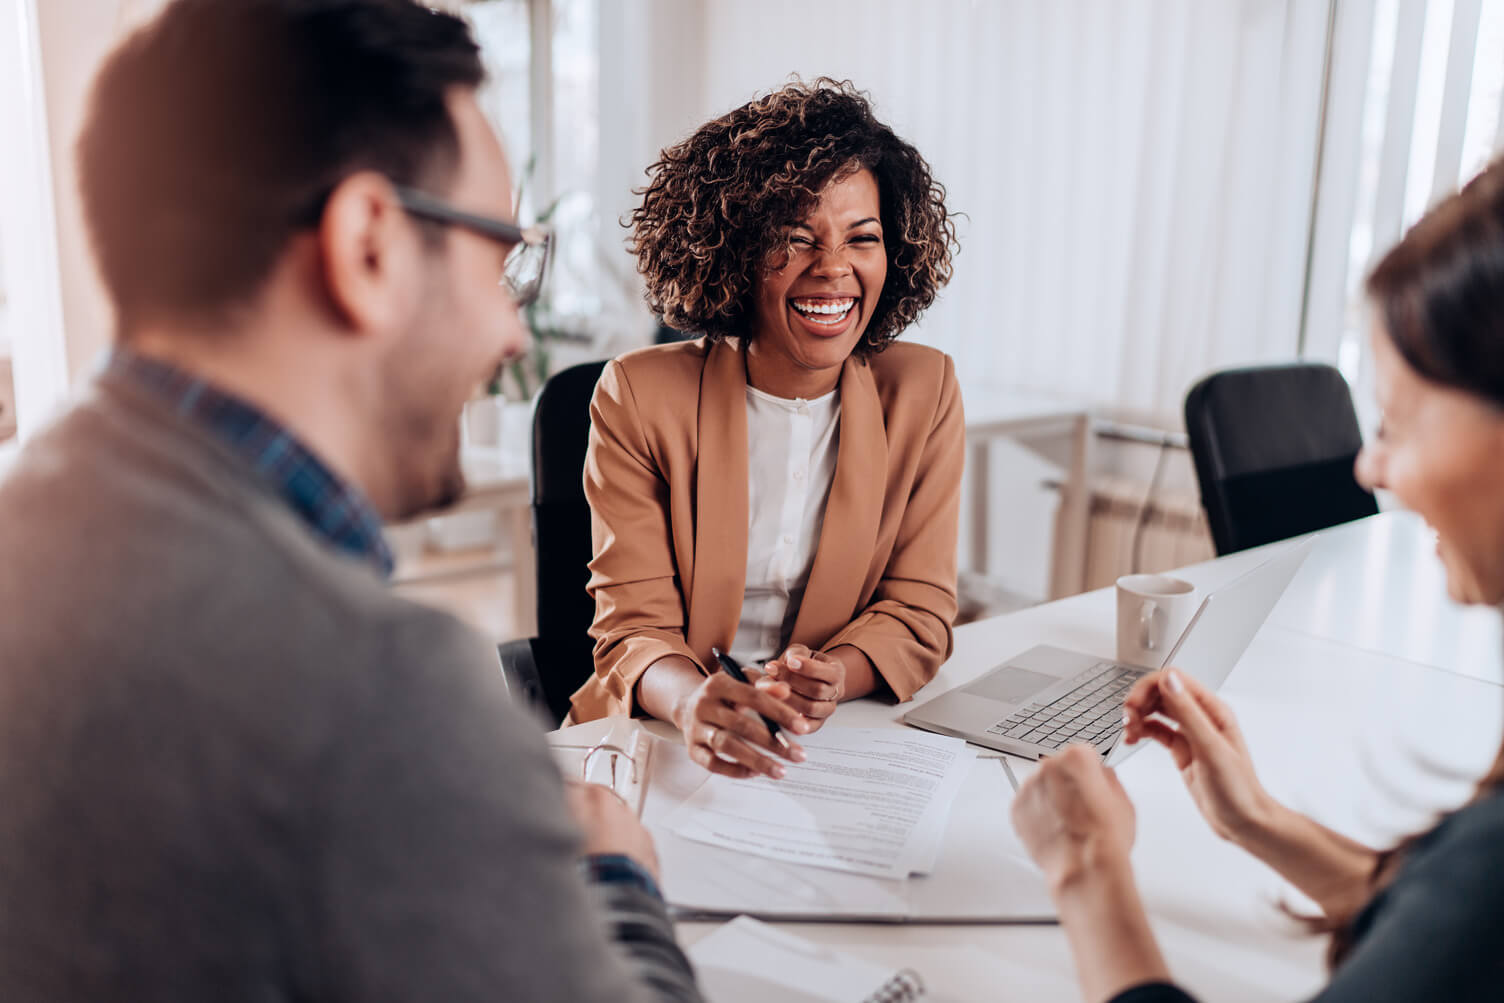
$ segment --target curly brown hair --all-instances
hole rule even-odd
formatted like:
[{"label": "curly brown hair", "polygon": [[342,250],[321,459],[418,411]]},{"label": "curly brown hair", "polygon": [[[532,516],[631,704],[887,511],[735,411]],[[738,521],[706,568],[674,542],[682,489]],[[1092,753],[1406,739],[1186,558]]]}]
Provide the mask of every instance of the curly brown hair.
[{"label": "curly brown hair", "polygon": [[821,77],[808,84],[798,80],[705,124],[681,142],[666,149],[648,170],[649,184],[635,192],[643,201],[631,216],[631,247],[646,282],[648,304],[667,325],[716,339],[751,335],[752,301],[761,274],[788,259],[790,230],[814,209],[826,185],[865,167],[878,183],[887,256],[887,278],[857,353],[880,352],[925,310],[951,276],[956,239],[954,222],[944,203],[945,192],[918,151],[875,118],[868,98],[850,82]]}]

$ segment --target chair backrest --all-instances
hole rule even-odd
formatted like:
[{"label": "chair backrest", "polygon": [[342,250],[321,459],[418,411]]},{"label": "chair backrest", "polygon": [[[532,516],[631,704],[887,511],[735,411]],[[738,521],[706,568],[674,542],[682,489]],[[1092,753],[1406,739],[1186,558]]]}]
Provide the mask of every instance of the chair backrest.
[{"label": "chair backrest", "polygon": [[1356,482],[1352,467],[1362,441],[1348,385],[1337,369],[1316,363],[1232,369],[1205,377],[1190,390],[1185,401],[1185,420],[1203,502],[1218,554],[1226,554],[1345,522],[1378,512],[1376,498]]},{"label": "chair backrest", "polygon": [[594,602],[586,591],[589,574],[587,566],[593,555],[590,509],[583,490],[583,473],[590,427],[589,403],[606,361],[577,364],[552,376],[540,391],[533,419],[531,497],[536,564],[537,630],[533,648],[546,703],[557,721],[569,710],[569,697],[593,673],[592,642],[587,632],[594,618]]}]

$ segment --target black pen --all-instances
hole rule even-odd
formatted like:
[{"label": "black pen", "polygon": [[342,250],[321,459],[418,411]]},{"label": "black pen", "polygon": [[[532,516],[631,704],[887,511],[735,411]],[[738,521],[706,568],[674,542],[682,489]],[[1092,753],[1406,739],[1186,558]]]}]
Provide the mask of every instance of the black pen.
[{"label": "black pen", "polygon": [[[737,662],[729,655],[722,652],[716,647],[712,647],[712,653],[718,662],[722,670],[738,682],[748,684],[749,680]],[[758,714],[762,721],[768,729],[773,739],[787,752],[791,750],[789,742],[781,733],[779,725],[765,715]]]}]

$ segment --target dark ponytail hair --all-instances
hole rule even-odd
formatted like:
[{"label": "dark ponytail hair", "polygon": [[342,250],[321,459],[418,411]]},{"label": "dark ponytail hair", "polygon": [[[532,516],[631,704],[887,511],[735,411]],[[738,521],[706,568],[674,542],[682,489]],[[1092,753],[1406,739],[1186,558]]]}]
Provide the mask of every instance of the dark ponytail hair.
[{"label": "dark ponytail hair", "polygon": [[[1377,319],[1405,362],[1418,374],[1433,383],[1463,391],[1504,410],[1504,160],[1503,156],[1421,218],[1373,269],[1365,284]],[[1378,855],[1371,878],[1370,901],[1391,883],[1414,848],[1429,832],[1413,834]],[[1366,905],[1349,914],[1311,920],[1312,928],[1332,934],[1327,960],[1335,968],[1354,947],[1353,921]],[[1504,750],[1502,746],[1495,762],[1481,780],[1469,804],[1504,788]]]}]

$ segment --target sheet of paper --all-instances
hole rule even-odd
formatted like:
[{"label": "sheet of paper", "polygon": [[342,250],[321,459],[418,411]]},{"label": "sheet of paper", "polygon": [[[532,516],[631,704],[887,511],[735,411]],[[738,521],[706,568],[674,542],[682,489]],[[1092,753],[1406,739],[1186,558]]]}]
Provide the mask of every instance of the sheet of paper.
[{"label": "sheet of paper", "polygon": [[986,922],[1042,922],[1056,914],[1040,872],[1017,861],[1009,845],[1018,843],[1008,816],[1014,792],[997,759],[974,758],[951,811],[934,871],[900,881],[767,859],[683,838],[668,828],[663,822],[710,777],[707,771],[689,759],[681,744],[664,742],[655,753],[644,818],[658,848],[663,892],[679,918],[726,918],[747,912],[766,920],[820,919],[857,922],[927,921]]},{"label": "sheet of paper", "polygon": [[783,780],[710,778],[663,820],[666,827],[684,838],[771,859],[900,880],[914,873],[925,873],[934,866],[951,808],[975,756],[962,740],[925,733],[885,729],[826,729],[800,740],[808,756],[804,763],[787,765]]}]

